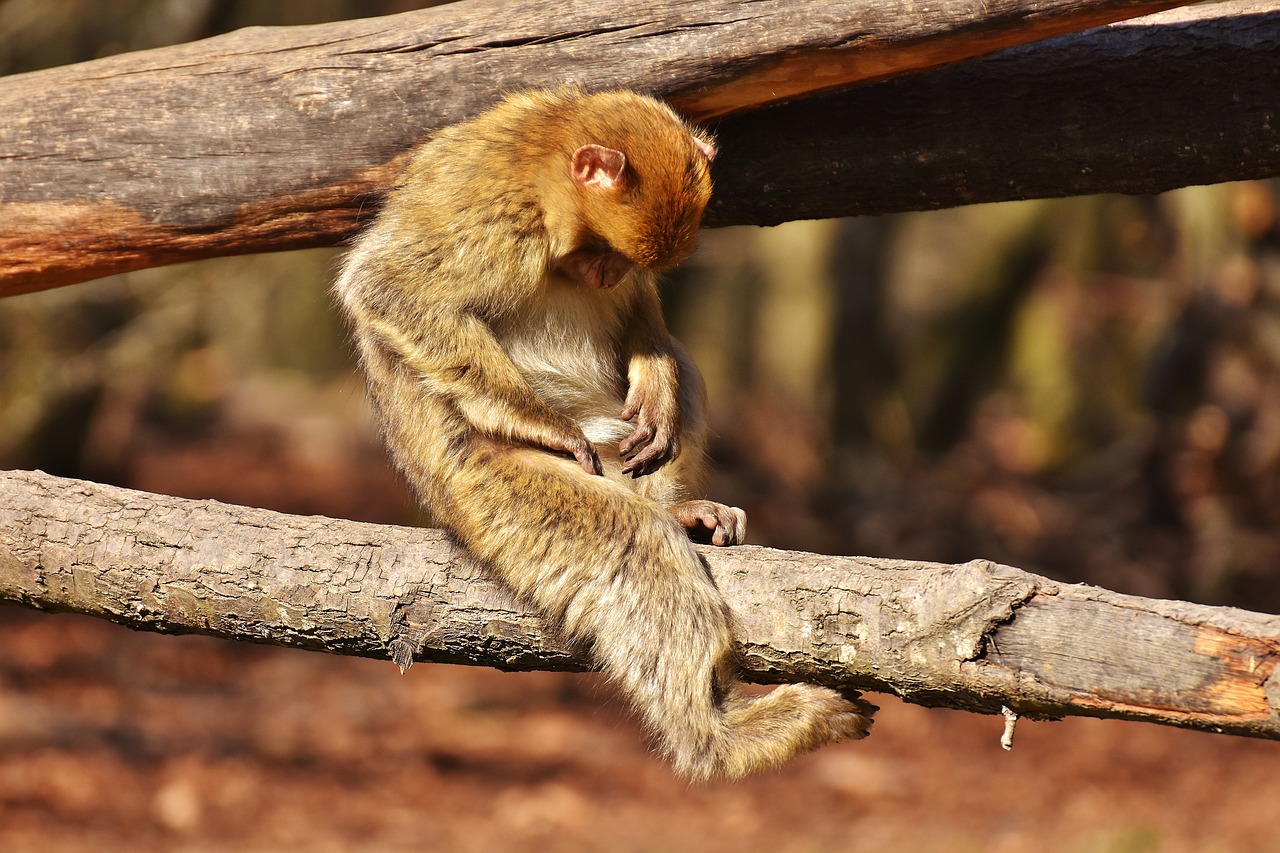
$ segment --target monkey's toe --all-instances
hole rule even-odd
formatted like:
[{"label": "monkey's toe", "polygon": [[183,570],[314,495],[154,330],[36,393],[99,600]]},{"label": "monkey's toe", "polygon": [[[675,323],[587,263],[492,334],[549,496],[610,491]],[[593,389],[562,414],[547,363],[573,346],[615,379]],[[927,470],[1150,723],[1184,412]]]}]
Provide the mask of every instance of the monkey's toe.
[{"label": "monkey's toe", "polygon": [[832,731],[835,740],[858,740],[868,736],[874,721],[874,715],[880,708],[860,698],[859,694],[844,694],[847,709],[835,716],[831,721]]},{"label": "monkey's toe", "polygon": [[803,690],[815,718],[821,721],[822,733],[815,741],[826,743],[861,739],[869,736],[875,712],[879,710],[877,706],[861,698],[861,693],[852,690],[840,691],[808,684],[794,686],[799,690]]}]

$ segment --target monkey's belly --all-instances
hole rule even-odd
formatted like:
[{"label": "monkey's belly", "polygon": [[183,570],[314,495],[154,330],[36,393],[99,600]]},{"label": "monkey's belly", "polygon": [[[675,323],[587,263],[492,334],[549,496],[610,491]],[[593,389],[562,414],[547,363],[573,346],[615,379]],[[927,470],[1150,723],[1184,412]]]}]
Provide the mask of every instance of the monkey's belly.
[{"label": "monkey's belly", "polygon": [[616,378],[610,382],[606,376],[599,384],[571,382],[563,374],[550,377],[543,375],[529,375],[530,384],[543,400],[555,410],[573,419],[595,447],[605,476],[664,505],[669,505],[685,498],[685,489],[672,478],[670,469],[664,469],[655,474],[637,479],[622,471],[623,462],[619,450],[619,443],[634,432],[634,425],[617,417],[624,405],[623,396],[611,386],[621,381]]},{"label": "monkey's belly", "polygon": [[618,456],[618,443],[631,434],[635,427],[617,417],[625,404],[621,396],[604,392],[600,389],[569,387],[562,383],[556,385],[550,392],[539,387],[540,383],[533,380],[532,385],[542,399],[554,410],[574,420],[580,427],[585,435],[597,448],[602,460],[606,457],[616,460]]},{"label": "monkey's belly", "polygon": [[569,351],[561,351],[556,358],[518,358],[523,353],[513,352],[517,366],[539,398],[551,408],[577,422],[590,440],[598,445],[613,445],[631,433],[633,427],[618,418],[624,405],[626,379],[615,371],[601,367],[615,360],[593,347],[576,347]]}]

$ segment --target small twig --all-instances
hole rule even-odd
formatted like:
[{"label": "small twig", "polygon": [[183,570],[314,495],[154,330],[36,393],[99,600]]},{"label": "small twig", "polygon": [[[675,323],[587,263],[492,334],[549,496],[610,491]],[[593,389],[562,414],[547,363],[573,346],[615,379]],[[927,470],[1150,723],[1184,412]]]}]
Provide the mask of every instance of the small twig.
[{"label": "small twig", "polygon": [[1019,718],[1018,714],[1007,706],[1001,705],[1001,713],[1004,718],[1004,725],[1002,734],[1000,740],[1000,744],[1003,750],[1010,751],[1013,747],[1013,740],[1016,724]]}]

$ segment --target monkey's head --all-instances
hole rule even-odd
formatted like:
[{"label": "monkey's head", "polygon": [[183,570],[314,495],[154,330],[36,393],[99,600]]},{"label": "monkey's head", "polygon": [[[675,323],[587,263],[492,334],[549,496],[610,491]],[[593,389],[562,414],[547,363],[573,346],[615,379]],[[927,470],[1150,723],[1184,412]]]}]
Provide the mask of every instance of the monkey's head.
[{"label": "monkey's head", "polygon": [[610,92],[583,97],[578,103],[573,138],[579,143],[570,155],[568,168],[581,216],[580,248],[568,259],[570,271],[596,287],[611,287],[632,265],[654,270],[671,268],[692,254],[703,213],[711,195],[710,165],[716,151],[710,139],[682,121],[672,110],[656,100],[629,92]]}]

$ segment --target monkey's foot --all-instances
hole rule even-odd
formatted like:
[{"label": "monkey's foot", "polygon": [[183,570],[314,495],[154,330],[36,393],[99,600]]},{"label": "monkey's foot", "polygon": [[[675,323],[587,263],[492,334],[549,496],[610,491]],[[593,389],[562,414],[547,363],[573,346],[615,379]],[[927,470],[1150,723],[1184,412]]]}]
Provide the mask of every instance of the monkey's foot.
[{"label": "monkey's foot", "polygon": [[705,500],[693,500],[670,506],[670,512],[688,530],[690,537],[697,541],[722,546],[742,544],[745,538],[746,528],[746,516],[744,510]]},{"label": "monkey's foot", "polygon": [[857,691],[840,692],[811,684],[786,684],[776,688],[770,693],[755,699],[756,703],[764,700],[775,707],[777,716],[790,715],[795,732],[804,732],[801,749],[811,749],[824,744],[865,738],[869,735],[874,715],[878,707],[862,699]]},{"label": "monkey's foot", "polygon": [[874,721],[874,715],[880,707],[863,699],[858,691],[841,691],[840,696],[847,707],[839,713],[840,719],[837,725],[837,740],[855,740],[867,737]]},{"label": "monkey's foot", "polygon": [[869,733],[876,707],[865,701],[855,692],[844,694],[827,688],[809,684],[784,684],[765,694],[750,696],[737,695],[728,700],[725,709],[726,734],[713,764],[692,768],[690,775],[705,778],[717,776],[733,779],[778,766],[798,754],[835,742],[865,738]]}]

